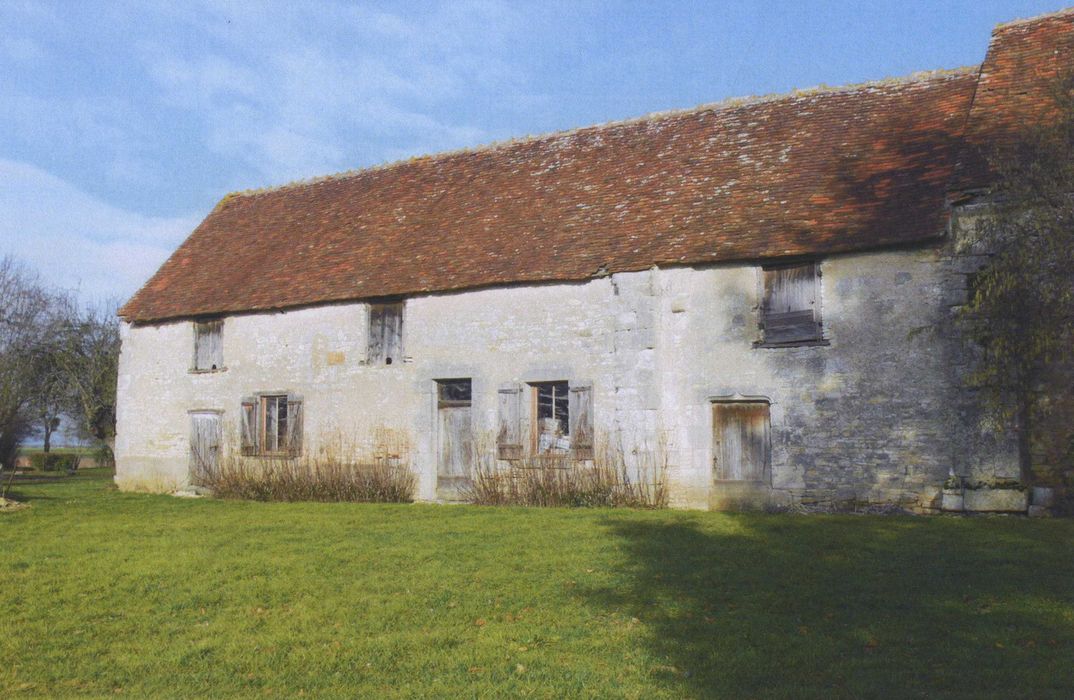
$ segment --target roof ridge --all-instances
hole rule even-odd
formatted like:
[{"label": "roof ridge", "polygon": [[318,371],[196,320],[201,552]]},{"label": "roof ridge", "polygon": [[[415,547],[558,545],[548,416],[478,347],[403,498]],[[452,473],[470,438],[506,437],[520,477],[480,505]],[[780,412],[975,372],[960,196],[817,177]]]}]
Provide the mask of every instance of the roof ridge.
[{"label": "roof ridge", "polygon": [[1039,22],[1048,19],[1058,18],[1071,15],[1074,15],[1074,7],[1068,7],[1052,12],[1044,13],[1029,17],[1010,20],[996,24],[993,29],[992,34],[993,36],[1001,31],[1021,25]]},{"label": "roof ridge", "polygon": [[645,122],[654,122],[706,111],[722,111],[783,100],[790,100],[813,96],[855,92],[877,87],[928,82],[935,79],[947,79],[971,74],[981,68],[979,64],[954,68],[918,71],[905,75],[834,86],[821,84],[805,88],[796,88],[788,92],[730,97],[686,108],[656,111],[633,117],[538,134],[511,138],[429,154],[423,154],[325,175],[295,180],[278,185],[234,191],[224,196],[217,206],[233,198],[255,196],[353,178],[373,172],[388,170],[421,161],[444,159],[460,155],[490,152],[522,144],[567,137],[584,132],[612,128]]}]

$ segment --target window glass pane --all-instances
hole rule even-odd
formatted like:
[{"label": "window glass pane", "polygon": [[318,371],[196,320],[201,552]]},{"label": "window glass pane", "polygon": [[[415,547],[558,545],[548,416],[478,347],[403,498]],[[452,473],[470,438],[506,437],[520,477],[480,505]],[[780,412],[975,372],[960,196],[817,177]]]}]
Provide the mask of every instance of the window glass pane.
[{"label": "window glass pane", "polygon": [[569,432],[570,428],[569,411],[569,383],[565,381],[534,383],[533,385],[536,396],[537,442],[538,452],[561,451],[569,449],[570,445]]},{"label": "window glass pane", "polygon": [[439,401],[472,401],[472,383],[471,379],[450,379],[448,380],[438,380]]}]

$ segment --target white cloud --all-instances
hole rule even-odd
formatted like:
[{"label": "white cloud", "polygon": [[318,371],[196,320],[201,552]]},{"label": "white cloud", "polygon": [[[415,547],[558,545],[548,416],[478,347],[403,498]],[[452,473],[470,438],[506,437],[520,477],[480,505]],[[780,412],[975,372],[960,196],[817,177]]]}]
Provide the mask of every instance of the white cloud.
[{"label": "white cloud", "polygon": [[77,291],[84,300],[127,299],[146,280],[195,226],[202,217],[195,215],[171,218],[146,216],[115,207],[91,196],[58,177],[27,163],[0,159],[0,212],[0,255],[11,253],[37,270],[53,285]]},{"label": "white cloud", "polygon": [[172,109],[186,111],[201,128],[205,146],[237,166],[247,180],[237,186],[287,181],[383,161],[401,151],[399,144],[413,144],[404,154],[452,149],[493,139],[493,135],[473,124],[455,122],[443,116],[476,88],[493,94],[516,93],[521,80],[519,69],[503,58],[511,54],[508,36],[525,28],[525,22],[511,5],[487,2],[449,2],[395,14],[342,3],[325,3],[313,6],[257,4],[209,5],[197,14],[178,10],[177,20],[190,26],[204,39],[193,52],[190,45],[157,35],[138,44],[146,71],[159,90],[161,103]]}]

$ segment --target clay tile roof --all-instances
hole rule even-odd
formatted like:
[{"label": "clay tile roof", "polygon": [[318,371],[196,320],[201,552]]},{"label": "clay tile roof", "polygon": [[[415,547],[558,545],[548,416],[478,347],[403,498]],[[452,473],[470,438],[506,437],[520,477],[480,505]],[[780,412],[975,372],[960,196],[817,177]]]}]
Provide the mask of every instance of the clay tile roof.
[{"label": "clay tile roof", "polygon": [[[725,103],[429,157],[288,186],[226,197],[119,313],[138,322],[529,282],[584,280],[599,274],[664,266],[838,253],[925,241],[944,234],[948,187],[954,176],[978,75],[977,68],[861,85]],[[984,74],[991,101],[974,106],[991,120],[1007,113],[1008,92],[992,76],[1031,72],[1043,49],[1034,49],[1035,24],[997,29]],[[992,55],[1008,39],[1020,47],[1018,59]]]},{"label": "clay tile roof", "polygon": [[960,168],[952,189],[967,190],[987,187],[991,176],[987,161],[988,153],[998,145],[1013,144],[1024,129],[1039,124],[1055,113],[1055,93],[1063,78],[1070,78],[1074,72],[1074,8],[1056,13],[998,25],[993,32],[986,58],[982,66],[966,132],[966,147],[960,158]]}]

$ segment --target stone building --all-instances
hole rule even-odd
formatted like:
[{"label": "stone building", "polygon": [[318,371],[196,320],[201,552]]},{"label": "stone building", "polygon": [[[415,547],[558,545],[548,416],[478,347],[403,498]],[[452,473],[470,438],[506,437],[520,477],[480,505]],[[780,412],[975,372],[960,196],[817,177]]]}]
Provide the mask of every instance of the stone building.
[{"label": "stone building", "polygon": [[942,483],[952,474],[984,478],[1018,477],[1018,461],[1009,436],[990,431],[961,379],[972,357],[954,319],[979,260],[960,240],[986,203],[990,175],[984,154],[1045,114],[1049,90],[1074,57],[1074,13],[1069,11],[997,27],[982,66],[854,86],[729,102],[429,157],[226,197],[122,310],[116,480],[123,489],[177,490],[189,484],[192,453],[223,457],[314,453],[344,435],[369,453],[390,452],[417,471],[419,499],[451,499],[480,450],[507,464],[527,454],[558,450],[584,460],[608,443],[633,456],[659,454],[667,465],[672,505],[684,507],[850,500],[939,507]]}]

